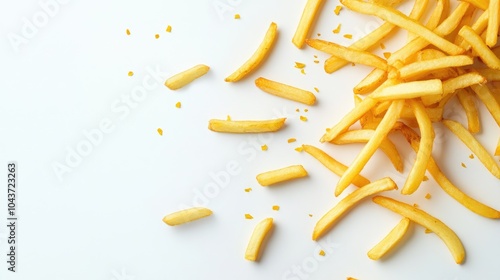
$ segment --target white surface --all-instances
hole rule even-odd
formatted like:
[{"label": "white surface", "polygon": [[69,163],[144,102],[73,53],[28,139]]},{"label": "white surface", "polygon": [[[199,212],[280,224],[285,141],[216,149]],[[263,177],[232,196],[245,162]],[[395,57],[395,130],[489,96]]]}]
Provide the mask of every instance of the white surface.
[{"label": "white surface", "polygon": [[[424,228],[415,225],[404,243],[390,257],[378,262],[371,261],[365,254],[401,219],[396,214],[366,201],[354,209],[319,244],[310,240],[312,229],[319,217],[340,199],[332,195],[337,178],[310,156],[292,150],[303,143],[317,145],[324,128],[330,126],[353,107],[351,88],[370,70],[362,66],[348,67],[332,75],[324,74],[322,65],[326,55],[308,48],[299,50],[290,43],[305,1],[150,1],[66,1],[53,16],[16,50],[8,40],[13,32],[22,37],[23,17],[32,20],[43,11],[38,1],[2,1],[0,11],[0,161],[2,182],[6,181],[6,161],[18,161],[18,243],[18,273],[7,272],[5,261],[0,268],[0,279],[74,280],[87,279],[119,280],[184,279],[345,279],[348,275],[360,279],[492,279],[500,275],[500,223],[473,214],[446,195],[432,180],[425,182],[415,194],[401,199],[418,204],[454,229],[466,248],[466,263],[457,266],[443,242],[433,234],[424,234]],[[443,128],[438,126],[434,153],[441,167],[459,187],[479,200],[495,208],[500,209],[500,183],[475,159],[469,159],[470,152]],[[381,21],[355,14],[343,9],[339,17],[332,12],[338,1],[327,1],[313,34],[322,33],[321,38],[349,44],[341,35],[350,32],[357,39]],[[175,228],[167,226],[160,220],[165,214],[193,204],[207,185],[215,183],[212,175],[227,171],[227,165],[238,165],[227,185],[204,202],[215,212],[211,217]],[[288,116],[286,128],[278,133],[258,136],[219,134],[207,130],[208,119],[227,117],[238,119],[261,119]],[[246,79],[232,85],[222,80],[253,53],[271,21],[278,23],[279,38],[265,64]],[[268,95],[255,88],[253,81],[259,75],[307,89],[319,88],[318,103],[305,114],[303,105]],[[96,130],[104,120],[112,127],[85,157],[59,180],[52,166],[57,163],[64,164],[70,151],[85,142],[84,131]],[[255,224],[266,216],[275,218],[275,228],[259,264],[248,262],[243,257],[246,244]],[[256,173],[300,163],[309,171],[309,177],[274,188],[261,188],[255,180]],[[182,89],[174,92],[161,85],[166,77],[200,63],[211,66],[210,73]],[[405,177],[397,174],[384,156],[378,153],[361,173],[373,180],[390,175],[401,185]],[[484,130],[477,138],[492,152],[500,130],[480,103]],[[151,74],[149,69],[160,69],[159,78],[141,101],[133,103],[131,108],[120,100],[131,96]],[[320,145],[342,162],[349,163],[360,149],[361,145],[345,146]],[[6,248],[6,182],[0,193],[0,252],[5,260]],[[394,137],[405,158],[408,172],[412,154],[400,137]],[[386,43],[389,52],[405,41],[406,34],[402,32]],[[466,120],[458,108],[447,113],[460,121]],[[295,61],[307,63],[303,76],[294,66]],[[342,23],[342,34],[331,33],[338,23]],[[328,253],[324,257],[318,257],[319,246]],[[251,213],[256,219],[244,220],[244,213]],[[309,117],[309,122],[299,121],[300,114]],[[262,143],[269,146],[267,153],[260,150]],[[288,144],[286,139],[296,137],[297,143]],[[313,64],[314,55],[318,55],[321,64]],[[241,20],[233,20],[234,13],[241,13]],[[159,126],[165,131],[162,137],[156,133]],[[165,33],[166,25],[172,25],[172,33]],[[182,101],[182,109],[174,108],[177,101]],[[282,208],[277,212],[270,208],[276,204]],[[430,200],[423,199],[426,193],[433,194]],[[133,32],[131,36],[124,35],[127,28]],[[252,193],[243,191],[252,186]],[[126,76],[131,69],[133,77]]]}]

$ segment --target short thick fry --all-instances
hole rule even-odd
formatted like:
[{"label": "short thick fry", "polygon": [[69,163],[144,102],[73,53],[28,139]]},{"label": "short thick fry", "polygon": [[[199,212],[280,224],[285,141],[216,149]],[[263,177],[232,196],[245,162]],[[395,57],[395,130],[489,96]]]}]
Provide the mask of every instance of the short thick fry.
[{"label": "short thick fry", "polygon": [[312,239],[316,240],[323,236],[327,231],[331,229],[338,220],[346,213],[351,209],[361,200],[369,196],[380,192],[392,190],[397,190],[397,186],[393,180],[388,177],[386,177],[371,183],[361,188],[357,189],[348,195],[340,201],[319,220],[316,224],[313,231]]},{"label": "short thick fry", "polygon": [[183,87],[191,82],[196,79],[204,75],[209,71],[210,67],[202,64],[193,67],[189,69],[175,75],[169,78],[165,81],[165,86],[172,90],[176,90]]},{"label": "short thick fry", "polygon": [[265,92],[281,97],[299,102],[308,105],[314,105],[316,100],[315,96],[312,92],[301,89],[285,84],[277,82],[261,77],[255,80],[256,86]]},{"label": "short thick fry", "polygon": [[407,65],[399,69],[400,79],[406,80],[421,77],[430,74],[434,71],[447,68],[464,66],[473,64],[473,60],[471,57],[464,55],[458,55],[454,56],[447,56],[439,58],[434,59],[415,62]]},{"label": "short thick fry", "polygon": [[237,82],[248,74],[256,69],[263,61],[267,56],[273,45],[276,38],[277,32],[277,23],[272,22],[269,27],[265,35],[264,39],[255,52],[243,65],[225,79],[226,82]]},{"label": "short thick fry", "polygon": [[371,95],[371,98],[381,101],[383,100],[410,99],[425,96],[434,95],[443,93],[443,87],[442,83],[440,79],[434,79],[430,80],[414,81],[399,84],[387,87],[378,92]]},{"label": "short thick fry", "polygon": [[500,167],[495,160],[488,152],[477,140],[472,134],[459,123],[454,121],[448,120],[442,120],[443,124],[447,127],[473,152],[488,170],[492,174],[500,180]]},{"label": "short thick fry", "polygon": [[257,175],[256,178],[258,182],[261,186],[269,186],[278,183],[307,176],[308,174],[306,170],[304,169],[302,165],[294,165],[283,168],[262,173]]},{"label": "short thick fry", "polygon": [[261,249],[264,241],[266,237],[272,228],[273,226],[273,218],[266,218],[257,224],[251,236],[245,252],[245,259],[252,261],[257,261],[261,254]]},{"label": "short thick fry", "polygon": [[417,223],[430,230],[443,240],[450,251],[456,263],[461,264],[465,257],[465,251],[461,241],[454,231],[441,221],[422,210],[402,202],[387,197],[377,196],[371,199],[376,203]]},{"label": "short thick fry", "polygon": [[[302,145],[303,151],[309,154],[315,158],[331,171],[340,177],[344,173],[347,168],[348,167],[339,162],[325,152],[318,148],[310,145]],[[370,183],[370,181],[361,175],[357,175],[353,180],[353,184],[358,187],[364,186]]]},{"label": "short thick fry", "polygon": [[459,34],[463,39],[469,43],[479,56],[486,65],[491,68],[496,70],[500,70],[500,60],[489,48],[483,41],[480,36],[476,33],[468,26],[464,26],[460,29]]},{"label": "short thick fry", "polygon": [[182,224],[196,220],[202,218],[212,215],[212,211],[209,209],[201,207],[196,207],[183,210],[182,210],[166,215],[163,219],[163,223],[164,221],[167,225],[174,226]]},{"label": "short thick fry", "polygon": [[406,218],[403,218],[386,236],[367,253],[368,257],[373,260],[377,260],[381,258],[398,244],[404,236],[408,229],[410,225],[410,219]]},{"label": "short thick fry", "polygon": [[272,132],[277,131],[282,128],[285,122],[286,118],[280,118],[271,120],[251,121],[242,121],[224,120],[220,120],[214,119],[210,120],[208,128],[213,131],[217,132],[238,133],[253,133]]}]

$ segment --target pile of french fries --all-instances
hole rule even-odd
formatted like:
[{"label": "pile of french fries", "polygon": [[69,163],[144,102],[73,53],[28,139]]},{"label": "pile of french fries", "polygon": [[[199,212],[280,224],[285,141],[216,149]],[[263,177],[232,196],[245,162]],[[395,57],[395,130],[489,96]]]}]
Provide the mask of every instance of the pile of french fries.
[{"label": "pile of french fries", "polygon": [[[419,208],[394,199],[376,194],[398,190],[396,183],[388,177],[371,181],[360,174],[377,149],[382,149],[398,172],[403,172],[403,161],[394,143],[387,137],[391,134],[402,134],[417,155],[404,184],[399,186],[401,195],[411,195],[420,187],[427,171],[447,194],[471,211],[486,218],[500,219],[500,212],[478,201],[461,191],[439,168],[432,156],[434,140],[434,123],[441,123],[463,142],[493,176],[500,180],[500,166],[494,156],[500,156],[500,136],[495,151],[489,151],[473,136],[482,130],[479,116],[476,101],[483,103],[499,127],[500,125],[500,47],[496,46],[499,37],[500,13],[499,0],[468,0],[457,3],[451,11],[449,0],[438,0],[426,22],[422,23],[428,4],[428,0],[416,0],[408,16],[395,8],[402,1],[378,0],[365,1],[355,0],[339,0],[348,10],[381,18],[385,22],[374,31],[347,47],[333,42],[308,38],[322,5],[323,0],[308,0],[292,41],[296,47],[301,48],[306,45],[330,55],[324,64],[325,71],[330,74],[352,63],[374,67],[372,71],[353,88],[356,106],[323,134],[319,142],[340,145],[355,143],[366,143],[350,165],[345,165],[315,146],[302,144],[302,149],[340,177],[334,191],[335,196],[340,196],[351,184],[359,188],[344,197],[316,223],[312,235],[313,241],[321,238],[351,209],[370,196],[374,203],[403,216],[401,221],[376,245],[368,253],[369,258],[376,260],[381,258],[401,241],[411,223],[416,223],[440,237],[448,248],[456,264],[461,264],[465,257],[465,249],[456,233],[439,219]],[[258,133],[278,131],[285,125],[285,118],[270,120],[209,120],[209,129],[217,132],[236,133]],[[277,35],[277,24],[271,23],[262,42],[250,59],[226,78],[225,82],[237,82],[259,67],[271,51]],[[264,92],[308,105],[314,105],[317,99],[312,92],[259,76],[255,81],[256,86]],[[258,183],[265,186],[307,176],[307,172],[302,165],[294,165],[256,175]],[[409,32],[408,43],[385,59],[369,52],[380,45],[397,27]],[[245,256],[248,260],[257,261],[263,241],[272,227],[274,219],[266,218],[257,225],[250,239]],[[171,226],[208,216],[213,213],[205,208],[193,208],[167,215],[163,220]],[[175,89],[188,83],[207,72],[209,67],[197,66],[174,77],[167,86]],[[467,126],[443,116],[453,98],[458,100],[467,117]],[[352,128],[357,122],[360,128]]]}]

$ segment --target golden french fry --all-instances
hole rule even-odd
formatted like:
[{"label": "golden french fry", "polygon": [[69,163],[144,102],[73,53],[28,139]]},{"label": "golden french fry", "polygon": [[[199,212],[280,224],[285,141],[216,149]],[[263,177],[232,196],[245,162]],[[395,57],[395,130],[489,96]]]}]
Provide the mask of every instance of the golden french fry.
[{"label": "golden french fry", "polygon": [[381,101],[382,100],[408,99],[431,95],[442,94],[443,92],[443,86],[441,80],[437,79],[433,79],[431,80],[415,81],[403,83],[387,87],[378,92],[371,95],[371,98]]},{"label": "golden french fry", "polygon": [[[485,10],[476,20],[471,26],[471,29],[477,34],[482,34],[484,30],[486,30],[488,24],[489,12],[488,10]],[[472,47],[470,45],[467,41],[464,41],[462,37],[458,36],[456,37],[456,41],[461,43],[459,45],[465,49],[468,50]],[[464,25],[459,25],[462,26]]]},{"label": "golden french fry", "polygon": [[488,9],[488,0],[464,0],[464,1],[469,3],[480,9],[484,10]]},{"label": "golden french fry", "polygon": [[369,93],[373,91],[386,81],[388,74],[386,71],[377,68],[371,71],[362,81],[361,81],[354,87],[353,92],[357,94],[365,94]]},{"label": "golden french fry", "polygon": [[487,86],[481,85],[471,85],[471,88],[485,105],[488,110],[496,122],[499,127],[500,125],[500,105],[495,98]]},{"label": "golden french fry", "polygon": [[396,246],[401,240],[407,231],[410,225],[410,219],[406,218],[403,218],[386,236],[367,253],[368,257],[373,260],[377,260],[381,258],[388,252]]},{"label": "golden french fry", "polygon": [[[484,77],[486,81],[491,82],[495,82],[500,81],[500,70],[497,70],[486,68],[482,69],[478,69],[476,70],[480,75]],[[500,51],[500,48],[498,48],[499,49]]]},{"label": "golden french fry", "polygon": [[473,60],[471,57],[464,55],[457,55],[455,56],[447,56],[439,58],[434,59],[415,62],[407,65],[399,69],[400,79],[408,80],[409,79],[421,77],[425,75],[429,74],[437,70],[444,69],[452,67],[458,67],[473,64]]},{"label": "golden french fry", "polygon": [[335,196],[340,195],[351,182],[354,177],[361,171],[372,156],[380,144],[392,129],[400,114],[404,105],[404,100],[397,100],[392,103],[383,119],[375,131],[373,136],[364,147],[338,181],[335,191]]},{"label": "golden french fry", "polygon": [[420,36],[445,52],[451,55],[457,55],[463,53],[464,49],[444,39],[432,31],[398,11],[389,7],[384,7],[376,4],[364,2],[356,0],[341,0],[341,3],[350,9],[363,14],[367,14],[376,16],[384,20],[416,34]]},{"label": "golden french fry", "polygon": [[210,67],[205,65],[200,64],[193,67],[189,69],[175,75],[169,78],[165,81],[165,86],[172,90],[176,90],[183,87],[191,82],[196,79],[204,75],[209,71]]},{"label": "golden french fry", "polygon": [[456,90],[465,88],[474,85],[485,83],[486,79],[482,76],[476,72],[471,72],[443,81],[443,93],[439,95],[429,96],[423,96],[422,99],[424,105],[427,106],[440,102],[442,99],[448,95],[453,94]]},{"label": "golden french fry", "polygon": [[307,2],[296,30],[294,35],[292,39],[292,43],[298,48],[302,48],[305,41],[313,24],[317,14],[324,1],[322,0],[307,0]]},{"label": "golden french fry", "polygon": [[357,189],[348,195],[340,201],[319,220],[316,224],[313,231],[312,239],[316,240],[323,236],[326,232],[330,230],[339,219],[351,209],[361,200],[367,197],[380,192],[392,190],[397,190],[397,186],[391,178],[385,177],[369,184],[361,188]]},{"label": "golden french fry", "polygon": [[312,92],[301,89],[285,84],[277,82],[261,77],[255,80],[256,86],[265,92],[281,97],[303,103],[307,105],[312,105],[315,103],[316,99],[315,95]]},{"label": "golden french fry", "polygon": [[443,124],[447,127],[473,152],[488,170],[496,177],[500,180],[500,167],[495,160],[471,133],[466,129],[459,123],[454,121],[448,120],[442,120]]},{"label": "golden french fry", "polygon": [[500,10],[500,1],[498,0],[489,0],[489,4],[488,8],[489,12],[488,17],[488,24],[486,34],[486,41],[485,39],[486,44],[490,47],[494,47],[496,45],[498,36],[500,20],[499,16]]},{"label": "golden french fry", "polygon": [[285,122],[286,118],[280,118],[271,120],[247,121],[242,121],[224,120],[210,119],[208,128],[213,131],[217,132],[238,133],[253,133],[272,132],[277,131],[283,127]]},{"label": "golden french fry", "polygon": [[212,215],[212,211],[209,209],[201,207],[193,207],[195,208],[191,208],[183,210],[178,211],[167,215],[163,218],[163,222],[167,224],[167,225],[174,226],[182,224],[196,220],[202,218]]},{"label": "golden french fry", "polygon": [[472,46],[473,50],[476,51],[479,56],[485,64],[489,67],[493,69],[500,70],[500,60],[489,48],[483,41],[480,36],[476,33],[468,26],[464,26],[459,30],[459,35]]},{"label": "golden french fry", "polygon": [[245,252],[245,259],[252,261],[256,261],[260,258],[262,246],[266,237],[272,228],[273,226],[273,218],[266,218],[257,224],[251,236]]},{"label": "golden french fry", "polygon": [[500,138],[499,138],[495,152],[495,156],[500,156]]},{"label": "golden french fry", "polygon": [[277,32],[277,23],[272,22],[269,27],[267,31],[263,40],[253,55],[239,68],[225,79],[226,82],[237,82],[248,74],[256,69],[263,61],[266,58],[272,47],[276,38]]},{"label": "golden french fry", "polygon": [[[439,107],[430,107],[432,108],[426,107],[425,109],[426,113],[431,121],[432,122],[440,122],[443,118],[443,113],[444,109],[443,108],[438,106]],[[405,106],[402,111],[400,117],[404,119],[412,120],[416,120],[415,116],[411,107]]]},{"label": "golden french fry", "polygon": [[434,138],[434,132],[431,121],[428,116],[422,103],[414,100],[408,100],[412,108],[419,126],[421,134],[421,139],[419,148],[415,162],[400,193],[407,195],[414,193],[418,188],[424,177],[428,162],[431,156]]},{"label": "golden french fry", "polygon": [[[369,129],[363,129],[361,130],[354,130],[348,131],[340,135],[332,140],[331,143],[339,145],[355,143],[365,143],[369,141],[373,136],[375,130]],[[402,172],[404,167],[403,162],[399,153],[396,147],[393,142],[389,138],[384,138],[379,147],[387,156],[390,160],[398,172]]]},{"label": "golden french fry", "polygon": [[472,134],[479,133],[481,126],[478,111],[476,105],[474,101],[474,94],[466,90],[460,90],[457,94],[458,99],[466,114],[468,122],[468,129]]},{"label": "golden french fry", "polygon": [[261,186],[269,186],[278,183],[307,176],[307,172],[302,165],[294,165],[283,168],[262,173],[257,175],[256,178],[258,182]]},{"label": "golden french fry", "polygon": [[450,251],[456,263],[461,264],[465,257],[465,251],[459,238],[454,231],[441,221],[422,210],[402,202],[387,197],[377,196],[371,199],[376,203],[417,223],[430,230],[443,240]]},{"label": "golden french fry", "polygon": [[385,60],[369,52],[341,46],[332,42],[316,39],[306,39],[306,43],[313,48],[321,51],[350,62],[374,67],[382,70],[387,71],[387,64]]},{"label": "golden french fry", "polygon": [[[325,152],[318,148],[310,145],[302,145],[303,151],[309,154],[315,158],[326,167],[331,171],[340,177],[344,173],[347,168],[348,167],[339,162]],[[358,187],[365,186],[371,182],[360,174],[353,179],[353,184]]]}]

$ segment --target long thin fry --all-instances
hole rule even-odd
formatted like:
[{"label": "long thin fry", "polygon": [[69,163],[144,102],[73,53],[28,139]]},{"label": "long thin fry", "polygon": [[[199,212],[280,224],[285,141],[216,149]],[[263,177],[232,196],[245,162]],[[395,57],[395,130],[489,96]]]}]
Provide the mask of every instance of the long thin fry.
[{"label": "long thin fry", "polygon": [[429,96],[423,96],[422,100],[425,106],[428,106],[439,102],[448,95],[453,94],[457,90],[469,87],[470,86],[485,83],[487,80],[476,72],[471,72],[443,81],[443,93],[439,95]]},{"label": "long thin fry", "polygon": [[403,218],[386,236],[367,253],[368,257],[373,260],[377,260],[381,258],[388,252],[395,247],[404,236],[408,229],[410,225],[410,219],[406,218]]},{"label": "long thin fry", "polygon": [[500,70],[500,60],[489,48],[483,41],[480,36],[476,33],[468,26],[464,26],[460,29],[459,34],[464,40],[468,42],[487,66],[493,69]]},{"label": "long thin fry", "polygon": [[307,105],[313,105],[316,101],[316,97],[312,92],[301,89],[285,84],[266,79],[262,77],[258,77],[255,81],[256,86],[265,92],[277,96],[292,100],[303,103]]},{"label": "long thin fry", "polygon": [[479,133],[481,126],[479,118],[479,114],[476,105],[474,101],[474,94],[466,90],[460,90],[457,94],[458,99],[461,105],[464,109],[468,122],[468,129],[472,134]]},{"label": "long thin fry", "polygon": [[378,100],[387,100],[404,99],[408,99],[431,95],[442,94],[443,92],[443,87],[442,83],[440,79],[434,79],[430,80],[416,81],[411,82],[403,83],[387,87],[380,91],[371,95],[371,98]]},{"label": "long thin fry", "polygon": [[454,67],[458,67],[472,64],[474,60],[470,57],[465,55],[459,55],[455,56],[447,56],[439,58],[428,60],[415,62],[407,65],[399,69],[400,79],[410,79],[428,74],[440,69],[444,69]]},{"label": "long thin fry", "polygon": [[486,43],[489,47],[493,47],[496,45],[498,36],[499,26],[500,0],[489,0],[489,4],[488,8],[489,12],[488,17],[488,25],[486,35]]},{"label": "long thin fry", "polygon": [[317,14],[320,8],[324,1],[322,0],[307,0],[307,2],[298,25],[295,33],[292,39],[293,44],[298,48],[302,48],[305,41],[313,24]]},{"label": "long thin fry", "polygon": [[487,86],[483,85],[471,85],[471,88],[485,105],[488,110],[496,122],[499,127],[500,125],[500,105],[495,98]]},{"label": "long thin fry", "polygon": [[217,132],[238,133],[252,133],[273,132],[281,129],[284,125],[286,118],[279,118],[271,120],[251,121],[242,121],[224,120],[220,120],[214,119],[210,120],[208,128],[213,131]]}]

